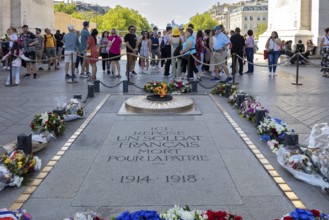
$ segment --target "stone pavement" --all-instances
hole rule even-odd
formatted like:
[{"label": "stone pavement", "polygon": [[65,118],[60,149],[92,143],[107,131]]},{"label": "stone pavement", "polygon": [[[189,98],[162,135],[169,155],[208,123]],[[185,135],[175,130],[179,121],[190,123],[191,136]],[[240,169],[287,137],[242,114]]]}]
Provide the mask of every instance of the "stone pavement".
[{"label": "stone pavement", "polygon": [[[201,94],[210,91],[199,88],[199,95],[192,96],[202,113],[202,116],[120,116],[116,114],[125,99],[142,91],[129,85],[129,94],[122,96],[122,85],[113,89],[101,87],[101,93],[88,101],[86,108],[87,116],[110,91],[112,95],[83,132],[76,140],[43,182],[24,205],[36,219],[61,219],[78,211],[92,209],[107,215],[116,214],[126,209],[133,210],[140,208],[154,208],[162,211],[175,204],[189,205],[193,208],[222,208],[241,215],[248,219],[274,219],[292,210],[293,206],[278,188],[236,133],[209,97]],[[279,76],[274,79],[268,77],[265,68],[256,67],[255,74],[237,78],[241,88],[256,97],[262,104],[270,109],[271,114],[282,119],[304,137],[308,134],[313,123],[328,122],[328,90],[325,78],[320,77],[318,69],[307,66],[300,69],[300,80],[305,85],[297,87],[290,84],[294,79],[295,66],[281,66],[279,70]],[[81,78],[77,84],[64,84],[63,70],[42,74],[38,80],[23,80],[19,87],[0,87],[1,110],[0,142],[4,144],[16,138],[18,133],[29,132],[29,124],[34,114],[54,109],[56,105],[55,98],[64,95],[70,97],[74,94],[86,94],[87,82]],[[289,174],[279,167],[275,160],[275,156],[259,139],[252,124],[240,118],[223,97],[215,97],[247,134],[296,193],[309,208],[318,208],[328,213],[329,197],[319,189],[296,180]],[[179,135],[185,143],[174,151],[161,152],[157,151],[149,152],[144,146],[137,146],[147,140],[136,139],[141,131],[148,135],[152,129],[167,129],[170,134],[167,141],[179,142],[169,139]],[[66,134],[38,154],[46,164],[81,124],[83,120],[69,123]],[[26,187],[18,189],[6,189],[1,192],[0,207],[9,207]],[[139,75],[131,80],[141,87],[148,81],[153,79],[162,80],[161,74],[153,73],[149,75]],[[165,161],[164,154],[178,154],[197,161]],[[114,85],[120,81],[98,71],[98,76],[105,84]],[[206,85],[214,85],[207,78],[201,82]],[[190,147],[185,146],[187,142],[193,142]],[[143,160],[138,162],[130,162],[126,160]],[[158,137],[150,135],[159,143]],[[121,61],[123,68],[126,61]]]}]

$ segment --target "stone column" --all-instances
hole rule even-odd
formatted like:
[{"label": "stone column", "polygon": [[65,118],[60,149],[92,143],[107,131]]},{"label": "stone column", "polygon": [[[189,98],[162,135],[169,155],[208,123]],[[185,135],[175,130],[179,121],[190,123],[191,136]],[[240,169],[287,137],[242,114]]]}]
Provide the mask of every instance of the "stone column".
[{"label": "stone column", "polygon": [[312,3],[312,11],[311,28],[313,35],[314,33],[313,42],[314,44],[319,45],[320,40],[323,35],[325,34],[324,29],[328,27],[329,27],[329,19],[328,15],[329,7],[329,1],[327,0],[313,0]]},{"label": "stone column", "polygon": [[0,33],[1,35],[6,33],[6,31],[11,25],[11,0],[0,0]]}]

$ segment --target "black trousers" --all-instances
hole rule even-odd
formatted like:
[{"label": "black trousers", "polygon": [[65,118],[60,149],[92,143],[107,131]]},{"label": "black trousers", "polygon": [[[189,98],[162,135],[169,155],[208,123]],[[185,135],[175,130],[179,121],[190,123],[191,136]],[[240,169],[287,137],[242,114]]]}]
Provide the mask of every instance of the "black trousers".
[{"label": "black trousers", "polygon": [[[239,64],[239,74],[242,75],[243,73],[243,52],[239,53],[241,52],[236,53],[238,52],[232,52],[233,56],[232,57],[232,74],[235,74],[236,72],[236,62],[240,63]],[[233,54],[237,54],[239,56],[237,56]]]},{"label": "black trousers", "polygon": [[[107,60],[102,60],[102,69],[104,72],[106,68],[109,61]],[[101,53],[102,59],[106,59],[109,58],[109,54],[107,53]]]},{"label": "black trousers", "polygon": [[[165,57],[163,58],[170,58],[171,56],[171,45],[166,45],[164,49],[164,53]],[[170,71],[171,59],[167,59],[165,63],[165,70],[164,75],[168,75],[170,74],[169,71]]]}]

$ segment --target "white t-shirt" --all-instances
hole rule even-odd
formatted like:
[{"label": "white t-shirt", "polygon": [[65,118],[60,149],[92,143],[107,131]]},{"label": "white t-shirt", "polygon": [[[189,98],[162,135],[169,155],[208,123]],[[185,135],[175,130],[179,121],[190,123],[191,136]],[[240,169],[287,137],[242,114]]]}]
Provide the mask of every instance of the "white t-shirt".
[{"label": "white t-shirt", "polygon": [[18,38],[17,34],[12,34],[10,37],[11,42],[10,40],[9,45],[11,49],[12,47],[14,42],[12,41],[17,41],[18,39]]},{"label": "white t-shirt", "polygon": [[280,47],[279,49],[279,44],[274,41],[275,40],[270,39],[269,42],[269,48],[270,50],[279,51]]},{"label": "white t-shirt", "polygon": [[[323,35],[322,37],[324,40],[323,44],[329,44],[329,37],[327,35]],[[322,46],[322,48],[326,48],[329,49],[329,46]]]}]

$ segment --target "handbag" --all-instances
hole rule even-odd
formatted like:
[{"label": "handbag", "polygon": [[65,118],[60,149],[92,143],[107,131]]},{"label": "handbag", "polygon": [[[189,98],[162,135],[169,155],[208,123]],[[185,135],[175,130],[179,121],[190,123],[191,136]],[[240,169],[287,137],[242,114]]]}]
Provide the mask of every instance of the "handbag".
[{"label": "handbag", "polygon": [[267,60],[268,58],[268,51],[266,50],[264,50],[264,60]]},{"label": "handbag", "polygon": [[180,54],[181,49],[182,51],[182,46],[181,41],[180,39],[179,44],[175,50],[173,54],[175,56],[179,56]]}]

